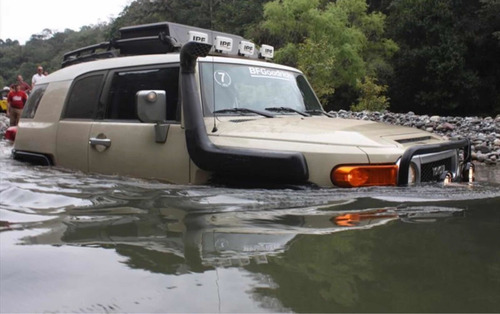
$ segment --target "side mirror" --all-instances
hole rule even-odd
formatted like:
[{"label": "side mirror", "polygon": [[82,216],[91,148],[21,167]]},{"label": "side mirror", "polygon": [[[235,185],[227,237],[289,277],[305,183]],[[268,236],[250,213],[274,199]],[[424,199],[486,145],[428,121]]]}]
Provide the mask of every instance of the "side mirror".
[{"label": "side mirror", "polygon": [[166,92],[162,90],[141,90],[136,93],[136,107],[138,119],[142,122],[151,123],[162,122],[166,120]]}]

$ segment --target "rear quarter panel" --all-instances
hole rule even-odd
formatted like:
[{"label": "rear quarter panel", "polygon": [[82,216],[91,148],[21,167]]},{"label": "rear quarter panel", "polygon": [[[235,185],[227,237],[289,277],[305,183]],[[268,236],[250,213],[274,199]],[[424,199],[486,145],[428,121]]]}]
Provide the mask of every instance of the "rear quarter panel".
[{"label": "rear quarter panel", "polygon": [[34,119],[21,119],[14,147],[17,150],[47,154],[53,157],[56,152],[56,140],[58,124],[71,81],[63,81],[61,82],[53,82],[49,84],[40,102],[36,113]]}]

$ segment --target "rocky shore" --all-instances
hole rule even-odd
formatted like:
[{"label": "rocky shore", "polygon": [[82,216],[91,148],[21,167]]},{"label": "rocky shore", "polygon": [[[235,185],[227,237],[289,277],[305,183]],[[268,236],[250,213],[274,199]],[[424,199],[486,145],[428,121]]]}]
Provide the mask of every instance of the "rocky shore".
[{"label": "rocky shore", "polygon": [[[456,139],[469,138],[473,144],[472,149],[472,158],[477,162],[492,165],[500,164],[500,115],[494,117],[464,117],[416,115],[412,112],[405,113],[379,112],[354,112],[342,110],[329,112],[332,116],[348,119],[358,119],[375,121],[389,124],[406,126],[420,129],[440,135],[450,139]],[[0,138],[2,138],[9,124],[9,120],[4,113],[0,113]]]},{"label": "rocky shore", "polygon": [[330,112],[333,116],[348,119],[358,119],[375,121],[389,124],[406,126],[420,129],[437,134],[449,139],[458,139],[469,138],[472,143],[472,159],[477,162],[492,165],[500,164],[500,115],[494,117],[465,117],[417,115],[412,112],[405,113],[379,112],[355,112],[340,110]]}]

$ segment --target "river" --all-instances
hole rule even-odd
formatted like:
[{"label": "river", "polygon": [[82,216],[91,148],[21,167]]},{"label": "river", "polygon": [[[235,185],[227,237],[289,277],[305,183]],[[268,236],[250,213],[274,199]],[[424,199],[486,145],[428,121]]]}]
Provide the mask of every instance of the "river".
[{"label": "river", "polygon": [[309,187],[292,187],[284,189],[239,189],[216,186],[180,186],[149,180],[91,174],[19,163],[10,159],[11,144],[0,140],[0,312],[77,312],[81,313],[168,312],[500,312],[500,167],[477,166],[477,181],[472,185],[452,185],[432,184],[413,187],[345,189],[317,189]]}]

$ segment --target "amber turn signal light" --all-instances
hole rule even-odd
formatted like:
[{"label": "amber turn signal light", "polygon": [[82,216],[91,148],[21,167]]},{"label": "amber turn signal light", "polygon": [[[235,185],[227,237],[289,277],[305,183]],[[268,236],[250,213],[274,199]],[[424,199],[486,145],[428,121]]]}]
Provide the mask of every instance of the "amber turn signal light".
[{"label": "amber turn signal light", "polygon": [[393,186],[397,185],[397,179],[398,165],[345,165],[334,168],[331,173],[331,179],[333,184],[342,187],[353,187],[376,186]]}]

